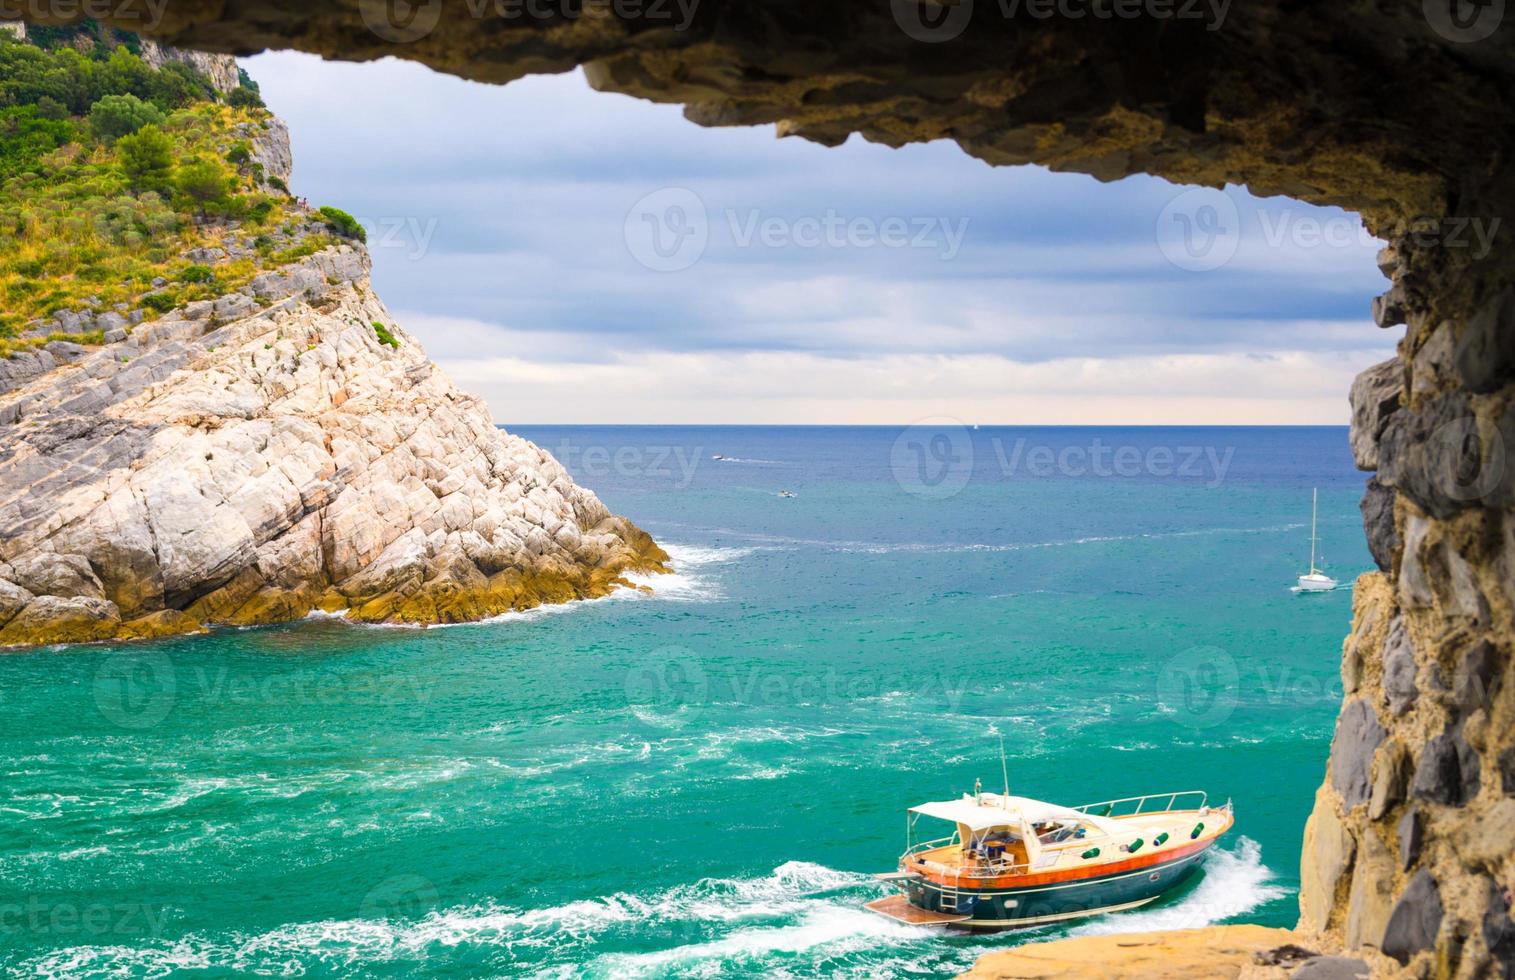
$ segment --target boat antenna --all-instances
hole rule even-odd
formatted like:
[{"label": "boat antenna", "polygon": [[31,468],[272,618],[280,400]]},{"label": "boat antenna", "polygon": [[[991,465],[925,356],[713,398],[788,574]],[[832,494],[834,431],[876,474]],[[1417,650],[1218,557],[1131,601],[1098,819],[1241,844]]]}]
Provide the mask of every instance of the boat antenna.
[{"label": "boat antenna", "polygon": [[1002,733],[999,736],[999,744],[1002,767],[1002,773],[1004,781],[1004,789],[1003,804],[1005,809],[1009,810],[1009,789],[1008,772],[1004,742],[1004,737]]}]

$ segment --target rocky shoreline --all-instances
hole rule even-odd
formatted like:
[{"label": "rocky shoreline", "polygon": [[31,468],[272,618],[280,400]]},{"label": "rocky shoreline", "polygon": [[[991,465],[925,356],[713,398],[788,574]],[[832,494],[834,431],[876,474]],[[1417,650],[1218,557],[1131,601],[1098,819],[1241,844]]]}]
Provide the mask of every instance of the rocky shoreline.
[{"label": "rocky shoreline", "polygon": [[[238,221],[195,219],[195,246],[180,258],[224,290],[185,303],[173,299],[174,284],[158,278],[132,300],[107,307],[96,298],[27,324],[9,357],[0,357],[0,648],[149,638],[297,620],[319,611],[360,622],[423,625],[474,621],[535,606],[604,596],[633,585],[627,574],[667,572],[668,557],[647,534],[609,510],[542,449],[495,427],[485,403],[453,386],[374,295],[361,229],[344,212],[313,211],[287,197],[288,221],[254,229]],[[275,116],[232,128],[260,184],[286,194],[292,163],[287,127]],[[144,39],[143,56],[152,66],[178,60],[200,71],[222,93],[240,84],[233,58],[171,48]]]},{"label": "rocky shoreline", "polygon": [[242,626],[292,621],[318,610],[363,622],[425,624],[471,621],[539,605],[597,597],[631,585],[626,573],[666,571],[667,556],[643,531],[610,511],[542,449],[495,427],[483,402],[453,387],[372,293],[366,248],[347,242],[258,277],[245,289],[131,328],[121,340],[91,349],[67,343],[41,349],[49,367],[0,396],[0,647],[159,637],[194,632],[219,624]]}]

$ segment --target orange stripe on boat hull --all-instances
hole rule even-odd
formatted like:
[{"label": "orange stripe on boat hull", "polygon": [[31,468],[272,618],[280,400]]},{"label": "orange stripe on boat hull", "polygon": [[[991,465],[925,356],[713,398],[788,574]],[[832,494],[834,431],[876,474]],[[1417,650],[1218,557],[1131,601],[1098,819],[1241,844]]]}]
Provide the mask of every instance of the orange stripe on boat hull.
[{"label": "orange stripe on boat hull", "polygon": [[919,865],[909,868],[936,885],[952,887],[965,891],[1005,888],[1023,888],[1037,885],[1073,882],[1136,870],[1179,859],[1207,849],[1232,827],[1233,821],[1227,818],[1227,822],[1213,833],[1207,833],[1197,840],[1177,847],[1154,849],[1146,854],[1112,862],[1097,861],[1064,870],[1024,874],[1009,874],[992,877],[969,877],[936,872]]}]

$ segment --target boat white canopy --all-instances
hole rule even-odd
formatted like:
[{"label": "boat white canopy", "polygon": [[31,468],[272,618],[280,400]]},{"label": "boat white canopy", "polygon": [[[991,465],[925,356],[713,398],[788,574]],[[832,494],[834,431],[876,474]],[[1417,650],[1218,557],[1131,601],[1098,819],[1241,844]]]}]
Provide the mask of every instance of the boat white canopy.
[{"label": "boat white canopy", "polygon": [[1115,821],[1070,808],[1022,797],[997,794],[982,794],[979,798],[965,793],[960,800],[924,803],[910,808],[910,812],[949,821],[960,825],[975,833],[1001,828],[1019,828],[1024,825],[1075,822],[1093,827],[1107,834],[1119,834],[1125,830]]}]

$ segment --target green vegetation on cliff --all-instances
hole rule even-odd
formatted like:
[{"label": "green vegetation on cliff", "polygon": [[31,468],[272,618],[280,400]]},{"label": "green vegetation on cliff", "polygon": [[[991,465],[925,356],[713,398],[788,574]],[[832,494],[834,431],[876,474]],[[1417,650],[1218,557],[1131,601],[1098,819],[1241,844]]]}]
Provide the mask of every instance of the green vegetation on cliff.
[{"label": "green vegetation on cliff", "polygon": [[41,46],[0,35],[0,357],[57,338],[99,343],[90,326],[104,312],[146,320],[193,301],[218,297],[245,285],[260,272],[332,244],[336,232],[356,236],[325,221],[311,222],[277,175],[266,174],[256,147],[275,125],[249,79],[231,93],[219,93],[201,73],[173,60],[155,68],[139,58],[132,37],[91,28],[45,34]]}]

